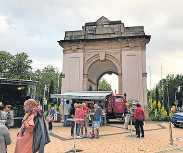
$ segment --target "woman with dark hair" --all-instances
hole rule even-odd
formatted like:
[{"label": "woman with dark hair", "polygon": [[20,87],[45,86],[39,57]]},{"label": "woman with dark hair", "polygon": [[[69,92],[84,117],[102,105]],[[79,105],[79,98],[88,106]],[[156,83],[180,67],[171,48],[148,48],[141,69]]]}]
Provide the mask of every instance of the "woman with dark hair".
[{"label": "woman with dark hair", "polygon": [[143,128],[145,117],[144,112],[140,104],[138,103],[137,102],[136,107],[134,112],[135,126],[137,138],[140,138],[140,133],[142,138],[143,136],[144,138],[144,128]]}]

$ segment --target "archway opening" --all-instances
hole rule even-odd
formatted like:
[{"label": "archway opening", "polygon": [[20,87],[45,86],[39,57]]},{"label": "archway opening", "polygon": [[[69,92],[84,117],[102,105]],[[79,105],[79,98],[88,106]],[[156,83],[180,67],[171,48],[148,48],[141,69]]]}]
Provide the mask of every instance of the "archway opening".
[{"label": "archway opening", "polygon": [[104,74],[100,79],[99,77],[97,90],[102,91],[108,91],[112,90],[114,94],[115,93],[118,93],[118,89],[119,85],[118,86],[119,81],[118,80],[119,78],[117,74],[113,73],[108,73]]},{"label": "archway opening", "polygon": [[106,91],[106,89],[104,88],[100,88],[99,84],[102,80],[103,82],[103,84],[109,84],[109,86],[111,86],[112,91],[118,93],[120,84],[119,86],[118,69],[117,67],[112,61],[108,60],[103,61],[97,60],[95,62],[91,64],[88,70],[88,75],[87,90],[92,91],[100,90]]}]

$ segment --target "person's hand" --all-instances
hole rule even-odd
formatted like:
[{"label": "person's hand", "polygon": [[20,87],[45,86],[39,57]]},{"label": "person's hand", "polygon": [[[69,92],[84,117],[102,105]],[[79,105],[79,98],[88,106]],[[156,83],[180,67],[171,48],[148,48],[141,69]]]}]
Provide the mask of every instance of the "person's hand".
[{"label": "person's hand", "polygon": [[24,131],[25,129],[24,128],[20,128],[17,134],[17,136],[21,136],[19,137],[23,136]]}]

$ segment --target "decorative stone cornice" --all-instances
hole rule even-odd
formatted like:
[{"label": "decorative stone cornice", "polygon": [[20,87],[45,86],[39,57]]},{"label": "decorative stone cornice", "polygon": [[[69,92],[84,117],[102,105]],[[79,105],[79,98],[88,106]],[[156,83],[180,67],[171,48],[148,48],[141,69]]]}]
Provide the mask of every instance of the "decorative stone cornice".
[{"label": "decorative stone cornice", "polygon": [[82,28],[82,30],[72,31],[66,31],[64,40],[61,40],[57,42],[64,48],[64,44],[66,43],[81,42],[102,41],[107,40],[121,40],[142,38],[144,39],[143,42],[148,43],[150,39],[151,36],[150,35],[146,35],[144,31],[144,27],[142,26],[125,27],[123,23],[120,21],[111,21],[105,17],[103,16],[100,18],[95,22],[86,23]]}]

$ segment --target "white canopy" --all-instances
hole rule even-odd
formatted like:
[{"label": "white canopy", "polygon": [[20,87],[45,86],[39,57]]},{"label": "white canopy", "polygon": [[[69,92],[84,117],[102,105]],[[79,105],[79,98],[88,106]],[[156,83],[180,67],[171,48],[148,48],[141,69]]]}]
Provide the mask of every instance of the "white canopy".
[{"label": "white canopy", "polygon": [[104,100],[106,97],[107,96],[113,93],[111,92],[113,91],[83,91],[79,92],[69,92],[61,94],[51,94],[51,98],[59,98],[70,99],[87,100]]}]

